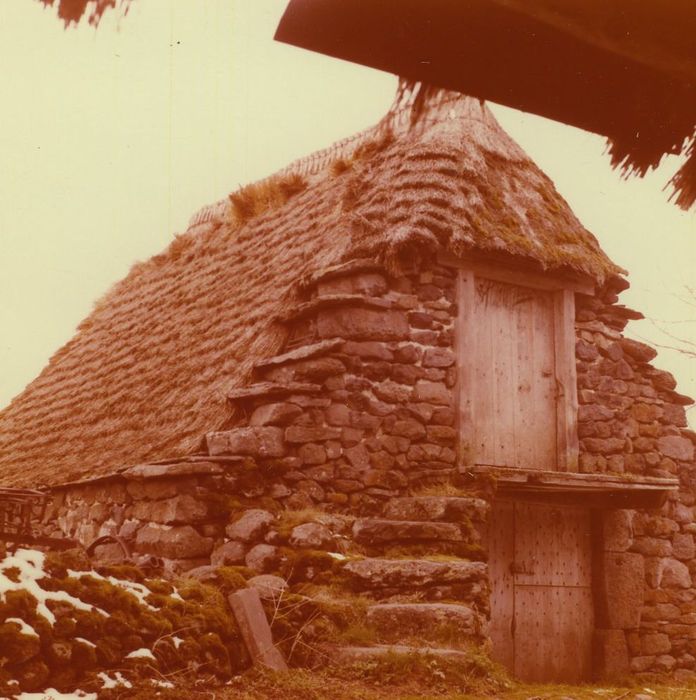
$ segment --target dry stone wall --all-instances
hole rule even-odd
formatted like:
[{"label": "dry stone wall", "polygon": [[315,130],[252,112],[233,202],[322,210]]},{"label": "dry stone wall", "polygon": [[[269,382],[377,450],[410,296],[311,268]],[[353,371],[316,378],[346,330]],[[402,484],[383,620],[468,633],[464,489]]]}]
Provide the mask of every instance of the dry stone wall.
[{"label": "dry stone wall", "polygon": [[598,552],[596,562],[598,631],[597,635],[598,667],[608,675],[619,675],[630,670],[634,674],[669,673],[683,679],[696,676],[696,569],[694,537],[696,526],[694,520],[696,464],[693,459],[696,436],[687,426],[685,407],[693,402],[677,392],[673,376],[650,365],[657,353],[651,347],[622,335],[628,321],[643,316],[618,304],[617,289],[607,286],[596,297],[576,296],[577,360],[579,409],[580,471],[625,474],[627,481],[638,476],[679,477],[680,489],[670,494],[662,509],[647,510],[613,510],[600,515],[602,552]]},{"label": "dry stone wall", "polygon": [[[372,596],[376,606],[367,616],[380,628],[394,628],[383,620],[448,617],[468,630],[467,639],[485,640],[489,590],[485,543],[490,494],[474,483],[446,498],[444,485],[458,484],[454,336],[457,311],[455,271],[437,265],[391,279],[378,266],[362,261],[330,270],[304,284],[304,297],[280,322],[287,326],[288,339],[280,355],[258,361],[252,382],[230,393],[234,416],[221,429],[206,435],[204,453],[163,464],[136,466],[101,482],[57,489],[45,526],[87,543],[101,535],[117,535],[141,558],[153,557],[171,573],[190,570],[205,577],[221,566],[241,566],[260,576],[280,574],[292,583],[339,580],[355,592]],[[641,476],[678,476],[681,486],[659,510],[611,510],[597,513],[598,543],[595,560],[597,634],[595,667],[600,675],[667,673],[686,678],[696,673],[695,505],[694,433],[687,428],[685,408],[691,401],[677,393],[673,377],[651,366],[655,351],[622,335],[626,323],[640,315],[618,304],[616,283],[593,296],[576,295],[579,463],[582,473],[624,473],[627,480]],[[451,564],[432,566],[421,557],[438,552],[457,557]],[[104,559],[120,557],[120,549],[112,543],[96,551]],[[411,596],[405,609],[390,607],[398,595]]]}]

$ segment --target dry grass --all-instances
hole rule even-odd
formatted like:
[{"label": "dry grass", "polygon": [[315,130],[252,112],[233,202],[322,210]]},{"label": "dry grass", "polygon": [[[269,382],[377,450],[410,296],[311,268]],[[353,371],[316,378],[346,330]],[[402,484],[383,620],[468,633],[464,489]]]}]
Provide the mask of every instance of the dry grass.
[{"label": "dry grass", "polygon": [[258,216],[268,211],[278,208],[283,205],[294,196],[307,188],[307,181],[297,173],[269,178],[243,187],[229,195],[230,205],[229,219],[232,226],[241,226]]}]

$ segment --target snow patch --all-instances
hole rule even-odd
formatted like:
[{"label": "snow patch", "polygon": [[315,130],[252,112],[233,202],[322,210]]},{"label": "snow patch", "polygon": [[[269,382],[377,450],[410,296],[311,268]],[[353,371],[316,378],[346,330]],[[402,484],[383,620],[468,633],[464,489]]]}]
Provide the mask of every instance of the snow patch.
[{"label": "snow patch", "polygon": [[34,693],[24,692],[15,696],[16,700],[98,700],[97,693],[87,693],[79,689],[69,693],[62,693],[53,688],[49,688],[44,691],[39,693]]},{"label": "snow patch", "polygon": [[129,653],[125,658],[127,659],[132,658],[130,659],[139,658],[148,658],[154,660],[156,660],[153,654],[149,649],[145,648],[140,648]]},{"label": "snow patch", "polygon": [[[31,594],[37,601],[37,613],[42,615],[52,626],[57,620],[46,604],[49,601],[58,601],[65,602],[80,610],[91,612],[95,611],[108,618],[106,612],[94,606],[89,605],[63,591],[46,591],[39,586],[38,581],[46,576],[44,569],[45,555],[37,550],[19,549],[12,555],[7,556],[0,564],[0,600],[4,602],[6,597],[6,593],[10,591],[24,590]],[[17,569],[19,573],[19,580],[14,582],[4,572],[10,569]]]},{"label": "snow patch", "polygon": [[17,624],[20,628],[20,633],[25,635],[39,637],[38,633],[37,633],[33,627],[20,618],[7,618],[4,622],[9,622]]},{"label": "snow patch", "polygon": [[115,670],[113,679],[106,672],[101,672],[97,675],[102,681],[102,689],[112,689],[121,686],[128,688],[132,688],[132,683],[119,672]]}]

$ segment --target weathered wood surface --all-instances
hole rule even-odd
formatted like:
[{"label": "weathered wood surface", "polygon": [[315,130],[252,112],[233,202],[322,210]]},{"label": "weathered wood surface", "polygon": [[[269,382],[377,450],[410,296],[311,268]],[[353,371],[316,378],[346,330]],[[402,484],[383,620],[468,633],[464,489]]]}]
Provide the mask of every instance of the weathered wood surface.
[{"label": "weathered wood surface", "polygon": [[500,501],[494,507],[489,544],[490,550],[489,564],[492,584],[491,608],[492,614],[490,630],[495,657],[521,679],[531,681],[555,681],[576,682],[590,677],[593,627],[591,533],[590,512],[585,509]]},{"label": "weathered wood surface", "polygon": [[558,468],[556,436],[557,414],[557,385],[555,372],[554,319],[553,297],[550,292],[535,290],[480,278],[475,281],[473,310],[467,322],[474,326],[473,351],[461,356],[461,367],[467,362],[473,363],[472,392],[475,433],[475,463],[491,465],[553,470]]}]

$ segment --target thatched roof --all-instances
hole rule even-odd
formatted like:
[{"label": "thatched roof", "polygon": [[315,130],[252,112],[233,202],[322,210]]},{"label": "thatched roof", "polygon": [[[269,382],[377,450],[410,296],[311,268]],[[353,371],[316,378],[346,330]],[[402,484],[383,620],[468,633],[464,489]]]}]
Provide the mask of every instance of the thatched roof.
[{"label": "thatched roof", "polygon": [[188,232],[176,238],[165,252],[137,265],[98,302],[73,339],[59,350],[36,380],[0,414],[0,484],[16,486],[54,484],[106,474],[134,463],[194,451],[205,432],[220,426],[228,415],[225,394],[248,380],[254,362],[279,351],[286,331],[274,321],[295,298],[299,280],[339,262],[359,256],[379,257],[390,269],[441,249],[464,255],[471,248],[526,256],[547,268],[569,268],[601,281],[620,272],[601,251],[594,237],[583,228],[549,181],[476,100],[442,93],[429,105],[416,126],[411,128],[411,108],[396,112],[375,128],[297,163],[281,173],[195,215]]}]

